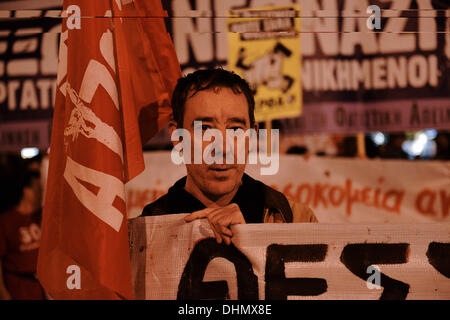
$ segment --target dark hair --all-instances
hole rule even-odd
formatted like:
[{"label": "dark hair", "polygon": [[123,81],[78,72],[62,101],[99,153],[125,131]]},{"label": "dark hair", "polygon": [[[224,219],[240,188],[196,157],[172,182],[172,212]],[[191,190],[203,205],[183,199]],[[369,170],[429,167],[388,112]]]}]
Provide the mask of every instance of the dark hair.
[{"label": "dark hair", "polygon": [[214,69],[198,70],[179,79],[173,93],[171,103],[173,113],[173,117],[179,127],[183,126],[184,114],[184,109],[187,99],[194,96],[198,91],[223,87],[230,88],[236,94],[244,94],[247,100],[250,123],[252,127],[255,121],[254,114],[254,105],[255,105],[253,93],[246,80],[245,80],[238,75],[231,71],[228,71],[221,68],[216,68]]}]

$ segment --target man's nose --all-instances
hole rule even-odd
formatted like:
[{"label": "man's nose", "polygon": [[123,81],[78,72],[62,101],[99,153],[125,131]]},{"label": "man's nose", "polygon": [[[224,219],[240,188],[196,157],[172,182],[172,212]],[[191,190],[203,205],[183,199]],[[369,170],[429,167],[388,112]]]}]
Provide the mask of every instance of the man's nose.
[{"label": "man's nose", "polygon": [[220,143],[216,145],[215,154],[213,154],[217,157],[223,157],[224,163],[226,163],[226,160],[227,156],[234,160],[235,139],[230,138],[228,139],[227,140],[226,129],[224,129],[220,130],[220,131],[222,138],[222,144],[220,144]]}]

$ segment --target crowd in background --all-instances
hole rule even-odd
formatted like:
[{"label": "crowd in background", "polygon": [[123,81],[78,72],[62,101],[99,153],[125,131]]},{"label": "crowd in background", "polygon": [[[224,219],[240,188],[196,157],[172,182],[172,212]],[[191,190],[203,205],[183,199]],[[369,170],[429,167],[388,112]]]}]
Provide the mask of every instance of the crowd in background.
[{"label": "crowd in background", "polygon": [[[412,142],[408,140],[408,135],[404,133],[395,133],[383,135],[384,143],[376,143],[376,139],[371,135],[367,133],[364,137],[364,143],[365,153],[367,158],[398,159],[425,160],[450,160],[450,132],[444,131],[436,132],[436,136],[431,139],[433,150],[420,154],[408,153],[404,145]],[[332,156],[353,158],[358,156],[358,150],[357,137],[354,135],[334,135],[334,141],[338,151]],[[306,146],[302,145],[294,145],[289,148],[286,153],[291,154],[298,154],[302,155],[311,154]],[[319,151],[314,154],[317,156],[331,156],[323,151]]]}]

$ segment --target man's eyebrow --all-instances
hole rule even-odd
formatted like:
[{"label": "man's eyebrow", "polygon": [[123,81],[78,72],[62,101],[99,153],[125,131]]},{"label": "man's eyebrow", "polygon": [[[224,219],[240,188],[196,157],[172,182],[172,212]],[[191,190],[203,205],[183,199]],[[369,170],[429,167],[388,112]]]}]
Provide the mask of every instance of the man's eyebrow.
[{"label": "man's eyebrow", "polygon": [[234,117],[227,120],[229,121],[226,122],[240,123],[244,125],[246,125],[247,122],[246,121],[244,118]]},{"label": "man's eyebrow", "polygon": [[194,119],[193,122],[196,121],[209,122],[213,122],[214,119],[211,117],[201,117]]}]

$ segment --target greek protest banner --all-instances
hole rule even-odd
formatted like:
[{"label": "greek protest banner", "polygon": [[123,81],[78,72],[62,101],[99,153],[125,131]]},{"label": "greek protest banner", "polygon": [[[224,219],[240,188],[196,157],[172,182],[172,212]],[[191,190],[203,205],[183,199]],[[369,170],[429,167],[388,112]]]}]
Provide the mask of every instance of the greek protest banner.
[{"label": "greek protest banner", "polygon": [[[441,1],[426,0],[381,2],[373,0],[367,1],[335,0],[323,1],[298,0],[276,2],[278,6],[297,4],[301,7],[298,17],[300,21],[302,103],[302,116],[281,120],[281,126],[286,134],[328,132],[348,133],[378,131],[401,131],[431,128],[447,130],[450,126],[450,101],[448,93],[450,74],[447,62],[450,56],[450,30],[448,6]],[[259,9],[275,2],[272,1],[253,1],[173,0],[164,2],[169,14],[172,18],[168,27],[172,35],[181,67],[184,73],[203,67],[234,65],[235,58],[229,56],[232,43],[227,39],[227,11],[248,8]],[[381,10],[381,16],[374,16],[374,11],[367,12],[369,5],[378,5]],[[378,18],[380,23],[380,30],[373,26]]]},{"label": "greek protest banner", "polygon": [[[365,1],[337,0],[320,1],[316,0],[276,1],[277,6],[300,5],[300,11],[293,24],[299,22],[301,53],[298,70],[293,67],[286,72],[287,62],[294,63],[293,58],[300,50],[288,46],[294,55],[283,58],[283,73],[297,81],[293,74],[301,73],[302,116],[281,120],[281,132],[287,136],[305,133],[351,133],[365,131],[400,131],[432,128],[444,130],[450,128],[450,110],[448,93],[450,74],[447,62],[450,56],[450,28],[448,7],[441,1],[429,0],[380,2],[375,0]],[[58,55],[58,34],[61,23],[61,6],[39,10],[1,11],[0,28],[0,151],[13,151],[29,145],[45,149],[49,146],[49,133],[54,103]],[[229,45],[226,14],[231,10],[268,7],[273,1],[162,0],[162,4],[168,13],[167,30],[171,35],[183,74],[199,68],[226,66],[234,61],[229,54]],[[368,29],[367,23],[373,14],[366,11],[369,5],[378,5],[381,9],[380,29]],[[279,100],[275,99],[266,103],[274,106]],[[289,95],[282,94],[283,103]]]},{"label": "greek protest banner", "polygon": [[[271,175],[261,175],[261,165],[247,165],[246,172],[254,178],[260,180],[282,192],[289,198],[307,205],[312,208],[319,221],[325,223],[398,223],[450,221],[450,163],[438,161],[368,160],[314,157],[306,158],[295,155],[280,155],[277,174]],[[140,215],[144,206],[165,194],[170,186],[186,174],[185,165],[174,165],[170,159],[170,152],[146,152],[144,156],[146,170],[126,185],[127,195],[127,211],[130,218]]]},{"label": "greek protest banner", "polygon": [[243,10],[233,10],[229,12],[230,17],[227,24],[229,44],[228,68],[232,70],[248,81],[255,94],[255,121],[261,121],[298,116],[301,112],[301,81],[300,77],[301,71],[300,46],[300,21],[296,16],[300,7],[293,5],[281,7],[267,7],[256,10],[247,9]]},{"label": "greek protest banner", "polygon": [[[0,85],[0,151],[14,151],[21,148],[31,146],[43,149],[48,148],[50,140],[50,130],[54,104],[58,58],[59,34],[61,30],[61,10],[51,10],[52,6],[42,10],[29,10],[1,11],[0,34]],[[36,7],[45,6],[37,4]]]},{"label": "greek protest banner", "polygon": [[136,299],[228,299],[251,300],[320,299],[450,299],[450,223],[432,224],[355,225],[341,224],[254,224],[232,226],[233,238],[231,245],[217,244],[207,221],[203,219],[188,223],[184,221],[185,214],[177,214],[133,219],[129,222],[132,274]]}]

